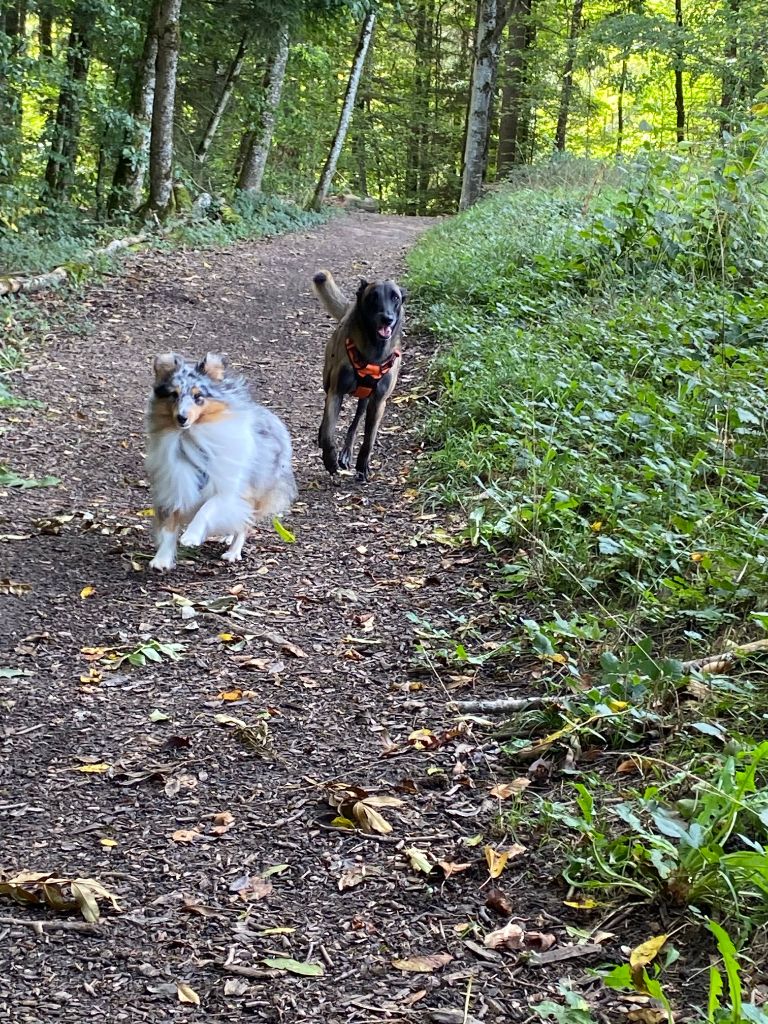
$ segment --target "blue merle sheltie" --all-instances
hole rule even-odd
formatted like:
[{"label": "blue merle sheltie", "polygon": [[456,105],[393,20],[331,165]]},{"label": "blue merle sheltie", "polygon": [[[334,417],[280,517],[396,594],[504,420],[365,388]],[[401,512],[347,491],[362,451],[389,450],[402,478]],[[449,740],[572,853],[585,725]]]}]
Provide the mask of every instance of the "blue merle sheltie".
[{"label": "blue merle sheltie", "polygon": [[199,546],[214,535],[227,537],[228,547],[220,557],[229,562],[239,561],[250,522],[267,521],[287,510],[297,495],[291,462],[292,446],[288,431],[277,415],[252,401],[243,377],[229,373],[221,356],[209,353],[198,363],[190,363],[175,353],[159,354],[154,361],[155,383],[147,411],[148,437],[146,467],[151,483],[155,512],[157,551],[150,564],[156,570],[169,570],[175,566],[177,544]]}]

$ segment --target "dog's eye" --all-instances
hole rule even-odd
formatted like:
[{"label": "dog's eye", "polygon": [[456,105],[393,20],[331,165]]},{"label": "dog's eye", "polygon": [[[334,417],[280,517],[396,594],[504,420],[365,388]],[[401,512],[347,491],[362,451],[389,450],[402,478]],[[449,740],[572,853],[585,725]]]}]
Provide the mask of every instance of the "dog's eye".
[{"label": "dog's eye", "polygon": [[202,393],[198,392],[193,394],[195,403],[199,405],[203,404],[205,399]]}]

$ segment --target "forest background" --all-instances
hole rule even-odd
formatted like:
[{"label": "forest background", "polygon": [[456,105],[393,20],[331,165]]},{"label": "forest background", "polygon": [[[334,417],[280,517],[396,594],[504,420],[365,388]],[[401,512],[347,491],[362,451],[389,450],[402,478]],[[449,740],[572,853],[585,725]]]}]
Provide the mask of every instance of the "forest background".
[{"label": "forest background", "polygon": [[[114,3],[107,0],[18,0],[0,5],[0,250],[31,230],[48,236],[81,237],[114,218],[149,209],[161,217],[203,192],[215,197],[205,214],[220,217],[224,198],[240,195],[240,215],[263,193],[318,207],[329,189],[373,197],[385,212],[439,214],[473,204],[485,182],[508,178],[527,165],[559,153],[601,159],[631,154],[641,146],[703,145],[737,128],[764,84],[766,55],[765,0],[483,0],[421,0],[367,10],[353,0],[284,0],[271,4],[235,0],[154,0],[150,3]],[[36,269],[10,265],[7,271]]]}]

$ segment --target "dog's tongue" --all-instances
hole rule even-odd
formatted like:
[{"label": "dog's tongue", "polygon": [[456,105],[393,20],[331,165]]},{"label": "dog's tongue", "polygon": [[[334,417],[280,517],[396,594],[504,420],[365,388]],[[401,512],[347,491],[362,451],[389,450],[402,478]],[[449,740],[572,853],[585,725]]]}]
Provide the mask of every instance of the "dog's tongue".
[{"label": "dog's tongue", "polygon": [[390,339],[392,332],[392,327],[388,326],[383,326],[378,329],[378,335],[385,339]]}]

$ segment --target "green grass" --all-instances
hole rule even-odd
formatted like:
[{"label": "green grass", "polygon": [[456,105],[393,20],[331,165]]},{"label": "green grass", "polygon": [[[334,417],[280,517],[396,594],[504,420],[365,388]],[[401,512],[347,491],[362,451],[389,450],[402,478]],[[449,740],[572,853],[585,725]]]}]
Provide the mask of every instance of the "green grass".
[{"label": "green grass", "polygon": [[[434,371],[441,394],[427,423],[427,450],[415,469],[423,494],[463,515],[465,540],[489,550],[495,611],[490,627],[440,629],[420,622],[418,657],[432,668],[471,665],[487,676],[508,659],[523,659],[519,683],[529,682],[531,661],[549,702],[512,715],[495,734],[517,774],[537,758],[548,766],[552,782],[520,798],[502,826],[562,866],[563,887],[595,897],[598,907],[663,903],[669,917],[701,922],[699,950],[716,946],[727,967],[728,987],[714,967],[708,1007],[699,1006],[696,1021],[767,1020],[755,1006],[742,1019],[739,963],[761,958],[760,931],[768,920],[768,745],[764,742],[768,688],[759,653],[718,675],[702,677],[681,659],[720,650],[727,641],[761,638],[768,624],[768,459],[765,390],[768,307],[768,131],[758,126],[708,156],[642,154],[634,165],[605,172],[582,165],[561,176],[549,167],[538,182],[534,173],[425,235],[411,255],[409,278],[421,322],[441,343]],[[674,957],[641,976],[617,967],[611,983],[663,996]],[[568,991],[540,1015],[581,1024],[592,1019],[581,995]],[[590,750],[589,770],[579,759]]]},{"label": "green grass", "polygon": [[410,256],[410,278],[428,328],[450,344],[436,365],[444,393],[427,429],[433,447],[420,469],[439,501],[463,505],[472,539],[488,543],[505,559],[511,586],[608,614],[635,631],[673,625],[680,640],[720,632],[730,624],[740,627],[766,606],[768,553],[764,379],[768,309],[768,257],[766,204],[759,160],[743,141],[742,151],[701,167],[678,158],[652,159],[627,171],[623,189],[520,189],[500,194],[428,234]]}]

